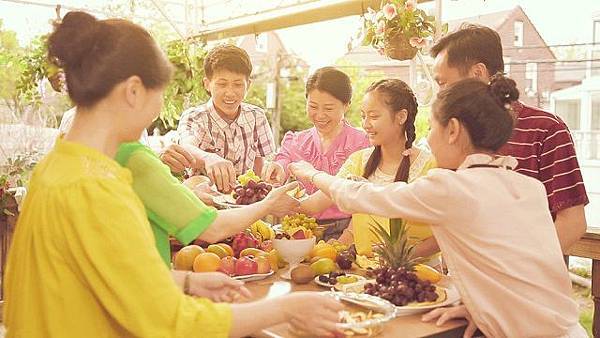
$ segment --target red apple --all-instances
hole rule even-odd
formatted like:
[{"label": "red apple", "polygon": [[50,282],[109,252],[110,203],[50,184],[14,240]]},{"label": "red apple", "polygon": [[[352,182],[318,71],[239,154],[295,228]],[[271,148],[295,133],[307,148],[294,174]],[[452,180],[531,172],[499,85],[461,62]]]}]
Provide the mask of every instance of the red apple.
[{"label": "red apple", "polygon": [[259,256],[255,258],[255,260],[257,264],[257,272],[258,274],[262,274],[269,273],[271,269],[269,261],[267,257],[263,256]]},{"label": "red apple", "polygon": [[266,252],[270,252],[273,248],[272,240],[266,240],[261,243],[260,242],[259,248],[264,251]]},{"label": "red apple", "polygon": [[226,256],[221,259],[221,264],[218,270],[222,272],[231,276],[235,275],[235,268],[237,259],[234,257],[230,256]]},{"label": "red apple", "polygon": [[239,257],[239,253],[243,250],[247,248],[254,248],[258,247],[259,243],[255,237],[248,233],[241,233],[236,235],[235,235],[233,239],[232,246],[234,252],[234,256]]},{"label": "red apple", "polygon": [[239,276],[240,275],[245,275],[256,274],[258,270],[258,265],[254,258],[251,256],[244,256],[240,258],[236,261],[235,268],[235,274]]}]

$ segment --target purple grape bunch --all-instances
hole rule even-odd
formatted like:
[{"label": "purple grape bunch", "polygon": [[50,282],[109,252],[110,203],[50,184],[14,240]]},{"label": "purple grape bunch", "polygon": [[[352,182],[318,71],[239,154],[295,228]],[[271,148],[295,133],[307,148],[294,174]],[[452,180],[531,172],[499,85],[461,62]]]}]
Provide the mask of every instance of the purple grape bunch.
[{"label": "purple grape bunch", "polygon": [[233,196],[236,200],[236,204],[241,205],[247,205],[255,203],[264,199],[272,189],[272,186],[264,181],[256,182],[253,180],[249,180],[246,186],[238,185],[234,188],[234,192]]},{"label": "purple grape bunch", "polygon": [[412,302],[433,302],[437,300],[439,296],[436,292],[436,286],[429,281],[419,279],[413,272],[409,271],[402,267],[396,269],[389,267],[383,267],[372,271],[374,277],[377,283],[367,283],[364,288],[366,294],[377,296],[389,301],[397,306],[404,306]]}]

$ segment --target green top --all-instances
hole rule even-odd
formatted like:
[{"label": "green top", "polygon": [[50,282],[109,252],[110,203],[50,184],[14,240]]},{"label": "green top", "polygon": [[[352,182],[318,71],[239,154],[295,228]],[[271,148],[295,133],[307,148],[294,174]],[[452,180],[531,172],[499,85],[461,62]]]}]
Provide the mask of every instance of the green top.
[{"label": "green top", "polygon": [[171,257],[169,235],[173,236],[185,246],[197,238],[215,220],[217,213],[215,208],[206,206],[195,194],[183,185],[172,175],[169,169],[156,155],[152,150],[138,142],[122,143],[115,157],[116,161],[122,166],[130,170],[133,178],[133,189],[144,205],[146,213],[154,233],[156,246],[164,262],[170,267]]}]

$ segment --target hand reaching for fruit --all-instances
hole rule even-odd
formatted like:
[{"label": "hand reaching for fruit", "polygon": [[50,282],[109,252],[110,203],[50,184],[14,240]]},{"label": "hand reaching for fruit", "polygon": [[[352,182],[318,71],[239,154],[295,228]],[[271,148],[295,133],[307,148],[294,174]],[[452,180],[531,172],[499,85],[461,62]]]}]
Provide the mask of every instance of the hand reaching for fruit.
[{"label": "hand reaching for fruit", "polygon": [[269,162],[263,169],[261,176],[264,181],[268,183],[276,185],[280,185],[285,182],[286,176],[285,169],[279,163],[275,162]]},{"label": "hand reaching for fruit", "polygon": [[309,182],[314,174],[319,172],[309,163],[305,161],[301,161],[292,163],[288,166],[290,173],[299,179],[305,180]]},{"label": "hand reaching for fruit", "polygon": [[192,273],[189,278],[190,285],[189,292],[192,296],[207,298],[215,302],[233,302],[241,298],[248,298],[252,296],[249,290],[245,287],[243,282],[234,279],[220,272],[206,272],[204,273]]},{"label": "hand reaching for fruit", "polygon": [[338,301],[331,297],[324,296],[314,292],[295,292],[280,298],[281,310],[285,315],[286,321],[290,323],[294,328],[304,331],[314,336],[331,336],[332,332],[338,332],[336,325],[339,319],[339,311],[343,310],[343,305]]},{"label": "hand reaching for fruit", "polygon": [[287,192],[297,189],[299,183],[295,182],[292,182],[281,187],[273,189],[265,198],[262,202],[266,204],[270,214],[279,217],[299,212],[300,208],[300,202],[296,199],[290,196]]}]

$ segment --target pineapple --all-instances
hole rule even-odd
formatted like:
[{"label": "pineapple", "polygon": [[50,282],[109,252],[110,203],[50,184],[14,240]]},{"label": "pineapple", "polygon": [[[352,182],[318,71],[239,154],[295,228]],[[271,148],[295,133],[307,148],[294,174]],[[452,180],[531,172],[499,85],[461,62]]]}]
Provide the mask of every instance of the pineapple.
[{"label": "pineapple", "polygon": [[372,224],[370,231],[379,239],[380,243],[374,250],[379,256],[381,265],[395,269],[403,267],[408,271],[413,271],[415,266],[426,261],[421,257],[412,257],[416,244],[409,244],[407,233],[408,228],[401,218],[390,219],[389,234],[386,228],[374,219],[375,224]]}]

